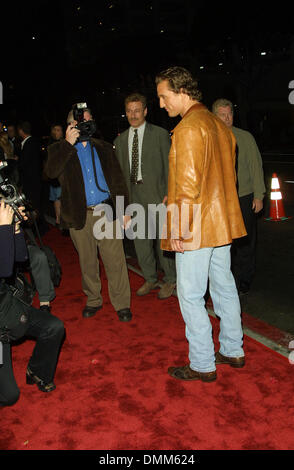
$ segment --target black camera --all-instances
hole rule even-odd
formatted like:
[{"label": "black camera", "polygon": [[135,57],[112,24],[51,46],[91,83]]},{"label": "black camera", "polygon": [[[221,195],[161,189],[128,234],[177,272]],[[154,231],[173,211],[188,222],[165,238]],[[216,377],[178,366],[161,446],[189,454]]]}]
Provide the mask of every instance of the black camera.
[{"label": "black camera", "polygon": [[95,133],[96,129],[96,124],[94,120],[84,121],[84,112],[88,110],[87,103],[78,103],[73,106],[73,114],[74,120],[76,120],[78,124],[77,124],[76,128],[80,131],[80,135],[78,141],[81,142],[85,141],[89,141],[93,134]]},{"label": "black camera", "polygon": [[2,176],[2,172],[7,166],[7,162],[0,161],[0,199],[4,200],[5,203],[11,206],[14,212],[15,216],[15,221],[23,221],[24,218],[18,209],[22,206],[29,208],[30,204],[26,199],[24,194],[20,193],[14,183],[11,183],[6,175]]}]

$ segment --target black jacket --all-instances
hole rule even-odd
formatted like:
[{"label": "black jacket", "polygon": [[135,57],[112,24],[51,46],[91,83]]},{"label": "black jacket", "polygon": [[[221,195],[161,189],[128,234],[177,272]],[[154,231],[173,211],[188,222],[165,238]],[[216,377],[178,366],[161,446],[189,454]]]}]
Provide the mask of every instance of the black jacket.
[{"label": "black jacket", "polygon": [[20,234],[14,235],[14,227],[11,225],[1,225],[0,228],[0,278],[7,278],[11,277],[13,273],[13,269],[15,262],[25,262],[28,258],[28,253],[23,233],[21,230]]}]

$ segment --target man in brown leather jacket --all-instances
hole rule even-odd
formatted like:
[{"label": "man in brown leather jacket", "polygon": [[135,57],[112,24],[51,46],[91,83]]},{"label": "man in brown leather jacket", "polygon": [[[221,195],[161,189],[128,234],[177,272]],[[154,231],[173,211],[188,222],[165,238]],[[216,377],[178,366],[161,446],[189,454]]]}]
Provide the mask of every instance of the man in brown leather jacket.
[{"label": "man in brown leather jacket", "polygon": [[[245,363],[239,299],[234,279],[230,267],[231,262],[230,253],[232,240],[246,235],[236,189],[235,158],[235,138],[230,130],[200,102],[201,96],[197,82],[186,69],[179,67],[172,67],[157,76],[156,81],[160,107],[165,108],[171,118],[180,115],[182,119],[173,132],[169,163],[167,222],[162,238],[162,249],[176,252],[177,284],[177,291],[182,314],[186,325],[186,336],[189,343],[189,354],[190,364],[182,367],[171,367],[168,371],[171,376],[183,380],[201,380],[207,383],[216,380],[216,371],[215,364],[225,364],[235,367],[243,367]],[[215,313],[220,317],[220,351],[215,354],[212,336],[212,328],[205,306],[204,296],[207,289],[208,280]]]}]

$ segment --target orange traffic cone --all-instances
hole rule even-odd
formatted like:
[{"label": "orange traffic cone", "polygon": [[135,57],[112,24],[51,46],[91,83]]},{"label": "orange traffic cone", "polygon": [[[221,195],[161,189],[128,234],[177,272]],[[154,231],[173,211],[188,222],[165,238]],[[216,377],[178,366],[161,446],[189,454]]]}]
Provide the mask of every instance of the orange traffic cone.
[{"label": "orange traffic cone", "polygon": [[273,173],[271,186],[270,217],[265,219],[265,220],[270,221],[284,221],[289,219],[292,217],[286,217],[283,205],[282,198],[282,194],[280,190],[280,187],[279,180],[276,173]]}]

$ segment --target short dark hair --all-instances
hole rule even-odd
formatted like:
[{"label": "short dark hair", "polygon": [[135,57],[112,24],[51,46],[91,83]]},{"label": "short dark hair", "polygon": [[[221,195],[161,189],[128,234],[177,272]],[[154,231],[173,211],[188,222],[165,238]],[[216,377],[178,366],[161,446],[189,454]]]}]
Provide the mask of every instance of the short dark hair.
[{"label": "short dark hair", "polygon": [[156,85],[163,81],[168,81],[170,89],[175,93],[184,93],[188,95],[192,99],[199,101],[202,99],[202,94],[198,88],[198,82],[187,69],[178,66],[174,66],[169,68],[166,70],[159,73],[156,77]]},{"label": "short dark hair", "polygon": [[19,123],[17,127],[22,130],[25,134],[31,134],[31,126],[30,122],[26,121],[23,121]]},{"label": "short dark hair", "polygon": [[147,105],[147,100],[145,96],[141,94],[136,92],[129,95],[125,98],[125,105],[126,107],[128,103],[133,102],[141,102],[143,107],[143,109],[145,109]]}]

